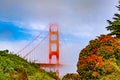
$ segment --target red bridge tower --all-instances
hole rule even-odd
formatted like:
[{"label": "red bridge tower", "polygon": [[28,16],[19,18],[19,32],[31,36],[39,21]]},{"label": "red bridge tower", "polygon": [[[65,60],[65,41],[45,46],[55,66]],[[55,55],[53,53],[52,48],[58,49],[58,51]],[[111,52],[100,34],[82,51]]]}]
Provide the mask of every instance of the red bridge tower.
[{"label": "red bridge tower", "polygon": [[[52,68],[53,69],[55,70],[57,76],[59,77],[59,68],[63,66],[64,65],[60,64],[59,59],[60,59],[59,52],[59,33],[58,24],[56,23],[51,23],[49,29],[49,63],[40,63],[40,66],[44,68],[45,70],[45,68],[50,70],[50,72]],[[52,60],[53,62],[53,56],[57,57],[56,58],[55,62],[56,61],[57,62],[53,63]]]},{"label": "red bridge tower", "polygon": [[56,64],[59,64],[59,37],[58,24],[55,23],[53,24],[54,23],[50,24],[49,33],[49,62],[51,65],[52,61],[52,57],[55,56],[56,58]]}]

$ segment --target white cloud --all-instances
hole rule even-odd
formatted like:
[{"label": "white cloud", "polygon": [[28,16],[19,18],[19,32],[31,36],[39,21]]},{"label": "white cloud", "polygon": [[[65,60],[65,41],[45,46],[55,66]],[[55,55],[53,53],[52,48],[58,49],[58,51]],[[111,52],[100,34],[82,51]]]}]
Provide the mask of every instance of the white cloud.
[{"label": "white cloud", "polygon": [[[17,0],[19,1],[13,0],[9,1],[7,0],[3,0],[5,1],[0,1],[0,5],[1,19],[4,20],[6,20],[15,23],[15,24],[24,28],[32,29],[37,30],[45,30],[45,28],[47,25],[48,27],[50,22],[58,22],[59,25],[60,23],[61,32],[66,33],[71,33],[75,35],[82,36],[90,37],[93,34],[97,33],[97,30],[100,34],[100,32],[104,33],[103,30],[104,27],[106,27],[106,22],[105,20],[112,16],[116,8],[113,6],[117,5],[117,0],[116,1],[114,0],[109,1],[101,0],[100,1],[96,0],[90,0],[92,1],[86,0],[76,0],[72,1],[66,0],[67,1],[59,0],[51,0],[53,1],[45,0]],[[97,28],[100,27],[99,29]],[[93,24],[95,25],[92,25]]]},{"label": "white cloud", "polygon": [[21,49],[22,47],[26,45],[27,42],[28,44],[28,41],[24,41],[16,42],[4,41],[0,41],[0,50],[4,50],[7,49],[11,51],[11,52],[15,52],[15,53]]},{"label": "white cloud", "polygon": [[41,24],[35,23],[30,23],[29,25],[32,29],[39,30],[45,30],[46,26]]}]

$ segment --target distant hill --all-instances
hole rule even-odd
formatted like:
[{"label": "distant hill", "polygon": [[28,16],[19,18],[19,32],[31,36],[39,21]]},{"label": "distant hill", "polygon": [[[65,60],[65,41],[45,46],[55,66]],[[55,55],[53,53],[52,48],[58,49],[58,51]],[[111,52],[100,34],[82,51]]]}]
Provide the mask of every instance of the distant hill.
[{"label": "distant hill", "polygon": [[14,54],[11,53],[7,50],[3,51],[0,51],[0,80],[60,80],[57,78],[58,77],[54,75],[56,74],[51,72],[51,73],[44,71],[46,70],[40,69],[39,65],[38,65],[34,63],[27,62],[27,61]]}]

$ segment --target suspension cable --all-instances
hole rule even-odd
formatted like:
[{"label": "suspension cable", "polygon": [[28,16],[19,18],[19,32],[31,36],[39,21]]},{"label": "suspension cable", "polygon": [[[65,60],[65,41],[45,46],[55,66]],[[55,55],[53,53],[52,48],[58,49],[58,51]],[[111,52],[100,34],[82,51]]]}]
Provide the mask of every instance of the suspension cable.
[{"label": "suspension cable", "polygon": [[31,51],[32,53],[37,47],[38,49],[38,46],[48,37],[48,33],[35,47],[26,54],[23,58],[26,58],[30,53],[31,55]]},{"label": "suspension cable", "polygon": [[[20,50],[17,52],[18,55],[28,47],[39,37],[41,37],[39,36],[43,33],[42,32],[38,32],[40,33],[31,41]],[[45,27],[45,29],[46,29],[46,28]]]}]

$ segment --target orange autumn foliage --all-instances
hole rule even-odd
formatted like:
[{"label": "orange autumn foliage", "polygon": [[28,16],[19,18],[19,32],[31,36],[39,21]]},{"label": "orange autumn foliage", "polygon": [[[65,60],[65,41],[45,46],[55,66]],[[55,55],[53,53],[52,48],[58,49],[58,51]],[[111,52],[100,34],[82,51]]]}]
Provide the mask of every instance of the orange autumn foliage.
[{"label": "orange autumn foliage", "polygon": [[93,72],[92,76],[93,75],[95,77],[96,77],[100,74],[97,72]]},{"label": "orange autumn foliage", "polygon": [[94,62],[98,62],[98,66],[103,66],[103,63],[102,58],[97,56],[97,55],[94,54],[92,55],[87,58],[87,62],[93,61]]},{"label": "orange autumn foliage", "polygon": [[105,35],[103,36],[105,37],[100,40],[101,43],[107,41],[105,40],[111,41],[115,41],[115,38],[111,36]]}]

